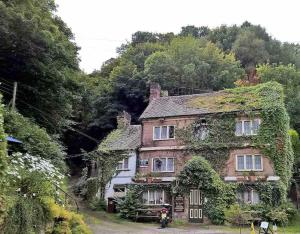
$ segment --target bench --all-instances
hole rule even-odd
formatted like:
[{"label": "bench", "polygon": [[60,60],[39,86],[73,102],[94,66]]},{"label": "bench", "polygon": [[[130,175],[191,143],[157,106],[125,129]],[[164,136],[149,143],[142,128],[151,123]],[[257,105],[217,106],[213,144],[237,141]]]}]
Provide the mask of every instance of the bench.
[{"label": "bench", "polygon": [[156,219],[154,220],[159,221],[160,217],[160,214],[161,208],[148,208],[144,209],[138,209],[136,212],[135,221],[138,221],[140,219],[147,219],[151,220]]}]

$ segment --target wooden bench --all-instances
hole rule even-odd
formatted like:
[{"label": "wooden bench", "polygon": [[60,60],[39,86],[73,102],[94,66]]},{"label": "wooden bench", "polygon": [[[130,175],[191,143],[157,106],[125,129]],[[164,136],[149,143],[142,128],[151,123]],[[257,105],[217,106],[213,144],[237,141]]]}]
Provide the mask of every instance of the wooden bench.
[{"label": "wooden bench", "polygon": [[148,219],[159,221],[160,217],[160,214],[161,208],[147,208],[145,209],[138,209],[136,212],[135,220],[138,221],[140,219]]}]

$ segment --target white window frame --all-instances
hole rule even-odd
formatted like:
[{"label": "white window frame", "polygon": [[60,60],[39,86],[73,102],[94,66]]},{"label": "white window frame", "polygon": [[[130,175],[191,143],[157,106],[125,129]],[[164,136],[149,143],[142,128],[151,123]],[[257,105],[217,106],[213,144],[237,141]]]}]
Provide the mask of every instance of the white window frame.
[{"label": "white window frame", "polygon": [[[154,172],[163,172],[161,173],[170,172],[175,172],[175,157],[155,157],[157,158],[152,158],[152,166],[151,171]],[[155,171],[154,168],[154,160],[156,159],[166,159],[166,169],[168,168],[168,159],[172,159],[173,161],[173,169],[172,171],[164,170],[166,171]]]},{"label": "white window frame", "polygon": [[[163,190],[146,190],[148,191],[144,191],[148,193],[147,198],[147,203],[144,203],[144,205],[148,205],[152,206],[153,205],[159,205],[157,206],[162,205],[165,203],[165,191]],[[156,197],[156,193],[159,191],[162,191],[162,203],[156,203],[156,200],[154,199],[155,204],[151,204],[149,203],[150,201],[150,192],[154,192],[154,198]]]},{"label": "white window frame", "polygon": [[[241,119],[243,120],[238,119],[237,118],[236,123],[239,122],[243,123],[242,124],[242,134],[237,134],[236,129],[235,130],[235,135],[238,136],[250,136],[257,135],[257,133],[253,133],[253,128],[252,130],[253,122],[254,120],[258,120],[259,127],[260,127],[261,121],[261,119],[260,118],[256,118],[254,119]],[[250,134],[246,135],[248,134],[245,134],[245,129],[244,124],[245,122],[249,122],[250,120]]]},{"label": "white window frame", "polygon": [[[250,192],[250,204],[254,205],[255,204],[257,204],[261,202],[259,194],[255,189],[252,189],[249,191],[246,190],[238,192],[242,194],[242,198],[243,198],[241,202],[245,203],[246,204],[248,203],[249,205],[249,201],[245,201],[245,194],[246,192],[248,196],[249,192]],[[258,202],[256,203],[254,201],[254,193],[255,191],[258,195]]]},{"label": "white window frame", "polygon": [[[118,168],[118,165],[116,169],[118,171],[122,171],[129,170],[129,163],[129,158],[124,158],[124,159],[118,162],[118,164],[122,163],[122,168]],[[127,165],[128,167],[126,168],[124,167],[125,163],[124,164],[125,160],[128,160],[128,164]]]},{"label": "white window frame", "polygon": [[[260,154],[237,154],[235,159],[236,163],[236,171],[263,171],[263,156]],[[252,162],[253,168],[251,169],[247,169],[246,166],[246,156],[252,156]],[[260,156],[261,160],[261,169],[255,169],[255,156]],[[238,157],[241,157],[239,156],[243,156],[244,164],[244,169],[238,169]]]},{"label": "white window frame", "polygon": [[[160,141],[165,140],[169,140],[173,139],[171,140],[175,139],[175,125],[164,125],[160,126],[153,126],[153,141],[158,141],[158,140]],[[162,138],[162,127],[167,127],[167,138],[163,139]],[[169,129],[170,127],[174,127],[174,136],[173,138],[169,138]],[[159,138],[155,138],[155,128],[160,128],[160,136]]]}]

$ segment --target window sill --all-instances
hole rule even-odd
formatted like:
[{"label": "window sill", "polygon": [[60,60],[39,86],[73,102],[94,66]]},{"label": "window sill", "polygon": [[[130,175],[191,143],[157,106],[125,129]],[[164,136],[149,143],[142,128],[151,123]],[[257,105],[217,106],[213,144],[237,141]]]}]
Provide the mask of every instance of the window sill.
[{"label": "window sill", "polygon": [[130,169],[118,169],[115,171],[130,171]]},{"label": "window sill", "polygon": [[157,173],[174,173],[176,171],[153,171],[153,170],[150,172]]},{"label": "window sill", "polygon": [[170,138],[166,139],[153,139],[153,141],[162,141],[175,140],[175,138]]},{"label": "window sill", "polygon": [[265,171],[263,169],[255,170],[250,170],[252,169],[246,170],[248,169],[244,170],[240,170],[236,169],[236,172],[260,172]]}]

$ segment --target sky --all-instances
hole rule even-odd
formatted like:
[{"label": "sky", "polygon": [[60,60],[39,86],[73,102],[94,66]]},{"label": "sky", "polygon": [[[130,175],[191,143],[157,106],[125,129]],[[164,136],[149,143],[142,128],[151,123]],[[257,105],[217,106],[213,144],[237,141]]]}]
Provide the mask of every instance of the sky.
[{"label": "sky", "polygon": [[113,57],[117,57],[116,48],[130,40],[132,34],[137,31],[147,31],[161,33],[172,32],[176,33],[180,32],[181,27],[186,25],[205,26],[212,28],[225,24],[230,25],[235,24],[239,25],[247,20],[253,24],[259,24],[266,28],[268,33],[272,36],[281,41],[294,42],[300,42],[300,31],[299,27],[300,19],[300,1],[294,0],[222,0],[55,0],[58,7],[57,13],[67,24],[73,31],[77,45],[81,47],[79,54],[81,60],[80,66],[83,71],[89,73],[96,69],[100,69],[103,62]]}]

